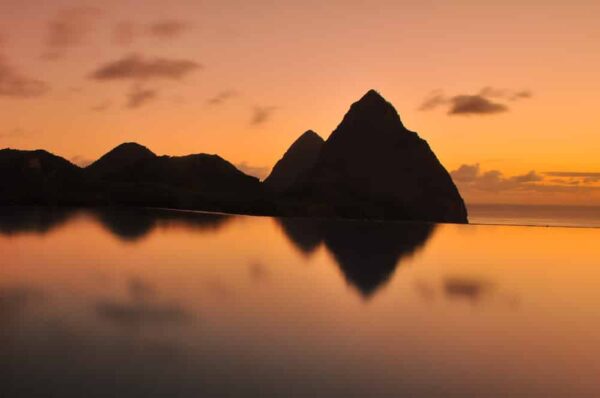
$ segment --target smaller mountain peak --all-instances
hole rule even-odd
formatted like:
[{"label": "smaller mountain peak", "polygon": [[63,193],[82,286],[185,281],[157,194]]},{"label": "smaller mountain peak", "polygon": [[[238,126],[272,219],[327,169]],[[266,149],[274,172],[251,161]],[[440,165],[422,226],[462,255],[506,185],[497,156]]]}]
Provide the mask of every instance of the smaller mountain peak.
[{"label": "smaller mountain peak", "polygon": [[155,158],[156,156],[154,153],[144,146],[134,142],[127,142],[117,146],[104,155],[99,159],[87,167],[87,169],[99,174],[103,174],[112,173],[122,169],[127,166],[141,160]]},{"label": "smaller mountain peak", "polygon": [[314,131],[308,130],[295,140],[285,153],[283,157],[276,163],[271,173],[264,181],[265,186],[272,192],[280,193],[285,191],[295,183],[297,179],[310,170],[315,164],[321,149],[325,141]]}]

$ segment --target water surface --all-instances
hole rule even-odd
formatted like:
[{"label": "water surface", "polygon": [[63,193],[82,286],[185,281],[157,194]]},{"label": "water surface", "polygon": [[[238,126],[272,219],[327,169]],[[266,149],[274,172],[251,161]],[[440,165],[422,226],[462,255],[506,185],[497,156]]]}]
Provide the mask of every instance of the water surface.
[{"label": "water surface", "polygon": [[87,210],[0,208],[0,395],[4,397],[39,396],[181,396],[500,397],[600,397],[600,326],[599,229],[361,222],[233,216],[160,210],[93,209]]}]

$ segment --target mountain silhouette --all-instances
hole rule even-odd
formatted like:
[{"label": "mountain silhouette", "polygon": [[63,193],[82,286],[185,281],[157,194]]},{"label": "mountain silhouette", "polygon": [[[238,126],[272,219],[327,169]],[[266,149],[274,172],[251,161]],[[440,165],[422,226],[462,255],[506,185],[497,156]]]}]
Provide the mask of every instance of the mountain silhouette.
[{"label": "mountain silhouette", "polygon": [[368,298],[387,283],[402,260],[412,255],[428,241],[435,229],[435,224],[406,222],[377,222],[371,221],[283,218],[276,219],[288,238],[303,254],[310,254],[322,243],[332,255],[339,267],[346,280],[360,292],[363,297]]},{"label": "mountain silhouette", "polygon": [[86,167],[86,171],[96,177],[103,178],[108,178],[113,176],[140,161],[157,158],[155,154],[147,148],[137,143],[130,142],[128,143],[124,143],[116,147],[104,155],[99,159]]},{"label": "mountain silhouette", "polygon": [[265,186],[270,192],[281,193],[286,191],[297,182],[298,178],[302,176],[314,167],[317,160],[324,141],[318,134],[310,129],[300,136],[289,148],[284,155],[275,165],[271,173],[264,181]]},{"label": "mountain silhouette", "polygon": [[426,141],[405,127],[394,107],[375,91],[371,90],[353,104],[339,125],[323,145],[316,163],[312,170],[292,188],[296,202],[310,204],[309,214],[355,218],[376,218],[466,223],[467,219],[466,207],[450,176],[431,150]]},{"label": "mountain silhouette", "polygon": [[84,169],[45,151],[19,151],[10,149],[0,150],[0,204],[87,205],[115,205],[174,208],[246,214],[392,220],[408,220],[467,223],[467,212],[464,203],[449,174],[423,139],[405,127],[393,106],[373,89],[351,106],[341,122],[326,141],[310,130],[298,138],[275,165],[270,176],[262,183],[256,178],[245,174],[228,161],[216,155],[202,153],[183,156],[158,156],[142,145],[131,142],[121,144]]},{"label": "mountain silhouette", "polygon": [[141,206],[156,206],[224,211],[240,211],[262,195],[262,186],[257,178],[246,175],[230,163],[217,155],[197,154],[182,156],[157,156],[147,148],[136,143],[125,143],[108,152],[97,161],[86,168],[86,173],[90,179],[94,180],[107,204],[119,204]]},{"label": "mountain silhouette", "polygon": [[63,158],[54,155],[44,150],[37,150],[29,151],[9,149],[1,149],[0,154],[0,204],[38,204],[78,203],[81,198],[80,194],[84,187],[84,177],[81,169]]}]

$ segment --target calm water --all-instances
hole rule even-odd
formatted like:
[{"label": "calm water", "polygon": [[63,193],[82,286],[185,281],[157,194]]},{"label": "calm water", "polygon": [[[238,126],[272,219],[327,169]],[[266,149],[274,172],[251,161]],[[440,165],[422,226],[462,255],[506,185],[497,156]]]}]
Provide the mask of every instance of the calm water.
[{"label": "calm water", "polygon": [[371,223],[247,217],[165,211],[2,209],[0,219],[0,397],[41,396],[143,396],[478,397],[600,397],[600,229]]},{"label": "calm water", "polygon": [[560,226],[583,227],[591,227],[600,228],[600,207],[586,206],[554,206],[548,205],[544,206],[524,205],[470,205],[468,208],[470,222],[476,224],[515,225],[538,226]]}]

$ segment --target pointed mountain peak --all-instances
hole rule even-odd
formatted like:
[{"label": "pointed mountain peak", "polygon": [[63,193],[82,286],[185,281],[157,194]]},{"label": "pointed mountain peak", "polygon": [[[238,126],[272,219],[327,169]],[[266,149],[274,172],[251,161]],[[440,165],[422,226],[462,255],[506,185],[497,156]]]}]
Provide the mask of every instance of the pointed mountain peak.
[{"label": "pointed mountain peak", "polygon": [[358,150],[361,146],[360,142],[366,139],[375,140],[379,139],[394,140],[400,135],[410,132],[404,126],[394,106],[389,102],[375,90],[370,90],[357,101],[353,103],[340,124],[328,139],[328,142],[349,139],[356,140],[355,144]]},{"label": "pointed mountain peak", "polygon": [[379,92],[373,89],[370,89],[361,99],[360,101],[382,101],[387,102]]},{"label": "pointed mountain peak", "polygon": [[373,117],[378,117],[382,114],[386,114],[395,115],[399,118],[396,110],[391,103],[386,100],[381,94],[373,89],[371,89],[365,94],[356,102],[351,106],[350,112],[353,110],[360,109],[364,112],[368,112],[372,114]]}]

